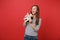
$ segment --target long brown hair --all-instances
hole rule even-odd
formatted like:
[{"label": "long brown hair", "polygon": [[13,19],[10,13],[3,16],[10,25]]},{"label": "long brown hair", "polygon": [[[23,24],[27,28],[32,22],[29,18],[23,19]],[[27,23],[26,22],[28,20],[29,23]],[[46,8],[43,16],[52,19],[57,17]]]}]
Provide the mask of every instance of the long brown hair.
[{"label": "long brown hair", "polygon": [[[40,15],[39,10],[39,6],[38,5],[34,5],[30,8],[32,9],[33,6],[36,6],[37,8],[36,16],[36,20],[35,24],[38,25],[39,23],[39,13]],[[30,11],[31,13],[33,12],[31,11]]]}]

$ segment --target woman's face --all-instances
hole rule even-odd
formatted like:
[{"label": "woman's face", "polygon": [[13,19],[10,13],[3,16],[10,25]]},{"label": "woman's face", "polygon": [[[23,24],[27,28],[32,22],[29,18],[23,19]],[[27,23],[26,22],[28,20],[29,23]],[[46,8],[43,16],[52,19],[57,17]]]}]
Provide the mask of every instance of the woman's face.
[{"label": "woman's face", "polygon": [[31,12],[32,10],[32,14],[36,14],[37,10],[37,7],[35,6],[33,6]]}]

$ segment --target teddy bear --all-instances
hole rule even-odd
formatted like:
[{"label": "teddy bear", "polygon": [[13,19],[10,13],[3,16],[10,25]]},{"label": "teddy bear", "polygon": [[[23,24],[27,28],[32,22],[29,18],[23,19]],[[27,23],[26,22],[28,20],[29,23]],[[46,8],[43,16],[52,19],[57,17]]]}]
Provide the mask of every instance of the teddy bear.
[{"label": "teddy bear", "polygon": [[33,15],[30,13],[31,14],[27,13],[24,18],[24,21],[25,19],[28,23],[30,19],[33,19]]}]

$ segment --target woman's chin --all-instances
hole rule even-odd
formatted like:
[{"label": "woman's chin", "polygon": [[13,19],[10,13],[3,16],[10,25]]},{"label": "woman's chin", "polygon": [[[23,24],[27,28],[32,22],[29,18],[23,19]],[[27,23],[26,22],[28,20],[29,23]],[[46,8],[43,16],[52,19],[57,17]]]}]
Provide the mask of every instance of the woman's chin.
[{"label": "woman's chin", "polygon": [[32,14],[35,15],[35,14],[36,13]]}]

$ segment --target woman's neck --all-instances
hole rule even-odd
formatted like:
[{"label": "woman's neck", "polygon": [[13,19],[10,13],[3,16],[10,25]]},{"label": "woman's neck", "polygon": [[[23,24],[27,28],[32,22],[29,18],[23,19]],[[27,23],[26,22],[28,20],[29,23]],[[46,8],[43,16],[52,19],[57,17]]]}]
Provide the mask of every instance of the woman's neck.
[{"label": "woman's neck", "polygon": [[33,18],[36,19],[36,15],[33,15]]}]

